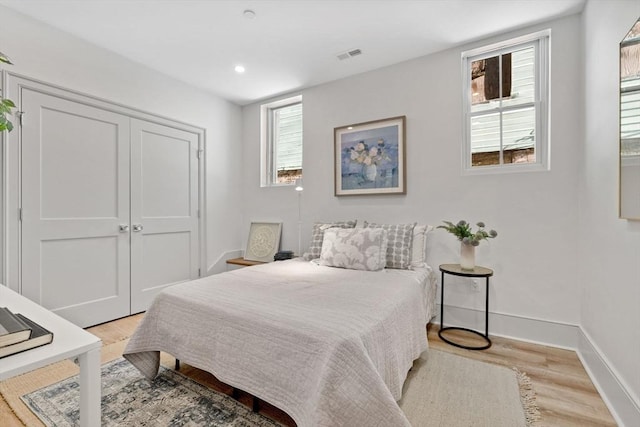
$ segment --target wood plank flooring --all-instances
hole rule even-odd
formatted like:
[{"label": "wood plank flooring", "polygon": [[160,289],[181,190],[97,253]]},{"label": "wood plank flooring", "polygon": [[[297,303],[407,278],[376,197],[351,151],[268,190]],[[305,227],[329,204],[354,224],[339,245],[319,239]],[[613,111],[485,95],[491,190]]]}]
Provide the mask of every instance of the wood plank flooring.
[{"label": "wood plank flooring", "polygon": [[[427,335],[431,348],[486,362],[509,367],[516,367],[530,376],[537,395],[537,401],[542,417],[541,425],[546,427],[557,426],[592,426],[596,427],[616,426],[615,422],[591,381],[575,352],[492,336],[493,344],[491,348],[483,351],[472,351],[457,348],[442,341],[437,335],[438,327],[429,325]],[[100,337],[105,345],[121,340],[131,335],[143,315],[140,314],[93,327],[88,330]],[[232,388],[216,379],[213,375],[182,363],[180,372],[220,392],[231,395]],[[10,410],[4,399],[0,399],[0,424],[4,427],[22,427],[23,425]],[[288,426],[295,426],[295,422],[283,412],[261,401],[260,413],[275,419]],[[447,331],[447,337],[461,343],[469,345],[479,345],[480,341],[472,335],[458,331]],[[252,397],[241,391],[239,401],[251,408]]]}]

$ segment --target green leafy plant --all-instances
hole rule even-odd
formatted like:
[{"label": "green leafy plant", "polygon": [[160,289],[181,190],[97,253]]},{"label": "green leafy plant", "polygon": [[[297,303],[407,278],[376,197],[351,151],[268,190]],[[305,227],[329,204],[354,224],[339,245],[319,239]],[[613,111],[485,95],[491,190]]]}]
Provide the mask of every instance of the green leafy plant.
[{"label": "green leafy plant", "polygon": [[[13,123],[6,117],[12,113],[12,109],[16,107],[13,101],[4,98],[0,96],[0,132],[7,130],[10,132],[13,128]],[[0,53],[0,62],[12,65],[12,64],[8,57],[1,52]]]},{"label": "green leafy plant", "polygon": [[494,230],[487,231],[484,229],[485,225],[482,221],[476,224],[478,228],[475,232],[472,229],[470,224],[464,220],[460,220],[457,224],[447,221],[442,221],[446,224],[438,226],[437,228],[441,228],[456,236],[461,242],[474,246],[478,246],[481,240],[486,240],[497,237],[498,233]]}]

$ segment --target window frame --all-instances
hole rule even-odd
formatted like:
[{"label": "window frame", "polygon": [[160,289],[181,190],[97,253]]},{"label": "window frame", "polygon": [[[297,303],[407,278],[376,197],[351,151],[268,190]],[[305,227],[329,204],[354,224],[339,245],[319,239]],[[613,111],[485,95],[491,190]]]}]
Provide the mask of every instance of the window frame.
[{"label": "window frame", "polygon": [[260,183],[261,187],[269,187],[292,186],[296,183],[277,183],[277,169],[275,164],[275,160],[274,128],[273,123],[274,111],[283,108],[299,104],[302,104],[302,95],[296,95],[261,105],[260,113],[261,133],[261,154]]},{"label": "window frame", "polygon": [[[545,30],[462,52],[463,106],[463,118],[462,171],[463,175],[472,175],[540,171],[550,171],[550,130],[549,126],[550,72],[550,47],[551,29]],[[516,51],[529,46],[534,46],[535,92],[534,102],[512,106],[500,106],[474,113],[471,112],[471,64],[475,61]],[[471,137],[471,121],[473,117],[493,113],[502,113],[526,108],[526,106],[535,108],[535,142],[534,149],[536,161],[532,163],[503,163],[495,165],[477,166],[472,166]],[[500,160],[503,153],[501,141]],[[500,132],[502,142],[503,128]]]}]

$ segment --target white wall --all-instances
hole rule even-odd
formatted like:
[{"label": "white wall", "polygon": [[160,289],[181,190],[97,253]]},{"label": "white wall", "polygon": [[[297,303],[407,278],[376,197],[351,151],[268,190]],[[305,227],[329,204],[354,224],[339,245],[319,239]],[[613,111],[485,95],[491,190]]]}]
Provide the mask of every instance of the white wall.
[{"label": "white wall", "polygon": [[[477,251],[477,263],[496,270],[491,282],[491,311],[577,326],[580,314],[579,302],[580,288],[576,273],[578,160],[581,138],[581,109],[576,105],[575,94],[580,93],[580,17],[575,15],[549,24],[537,26],[312,88],[302,92],[304,109],[304,140],[303,249],[308,243],[313,221],[354,218],[394,223],[415,221],[437,225],[443,220],[484,221],[499,232],[498,238],[481,244]],[[462,100],[461,51],[539,30],[552,28],[551,58],[552,70],[551,170],[547,172],[470,176],[461,176]],[[407,116],[407,196],[381,196],[333,197],[333,131],[334,127],[401,115]],[[243,107],[243,131],[245,167],[244,184],[244,230],[252,220],[283,220],[283,248],[297,249],[297,203],[294,188],[259,188],[259,107],[257,103]],[[428,261],[433,266],[459,260],[459,242],[442,229],[432,233]],[[466,286],[453,286],[447,293],[447,305],[480,309],[484,307],[483,295]]]},{"label": "white wall", "polygon": [[[616,378],[626,390],[635,405],[635,417],[627,419],[627,425],[640,425],[640,221],[618,220],[618,167],[619,127],[618,123],[619,99],[619,43],[640,15],[640,2],[634,0],[601,2],[592,0],[587,3],[583,16],[584,33],[585,109],[584,159],[580,175],[580,202],[577,245],[580,249],[581,261],[578,271],[584,291],[581,301],[582,310],[581,323],[583,329]],[[619,396],[616,403],[624,402],[625,396]],[[632,403],[628,412],[633,415]]]},{"label": "white wall", "polygon": [[[6,8],[0,6],[0,14],[2,22],[2,37],[0,41],[0,51],[9,55],[15,65],[4,67],[10,71],[114,102],[195,125],[206,129],[207,195],[207,265],[211,265],[226,251],[240,247],[240,223],[238,214],[242,197],[241,188],[235,183],[240,179],[238,175],[242,162],[239,144],[241,116],[239,107],[225,100],[175,80],[157,72]],[[166,60],[172,60],[169,53]]]}]

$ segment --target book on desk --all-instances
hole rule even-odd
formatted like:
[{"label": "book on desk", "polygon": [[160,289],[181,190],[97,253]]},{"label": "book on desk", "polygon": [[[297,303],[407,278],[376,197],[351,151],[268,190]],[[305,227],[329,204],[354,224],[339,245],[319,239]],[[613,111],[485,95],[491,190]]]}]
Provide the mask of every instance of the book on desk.
[{"label": "book on desk", "polygon": [[0,358],[8,356],[48,344],[52,342],[53,338],[53,333],[20,313],[14,313],[6,307],[0,307]]},{"label": "book on desk", "polygon": [[0,347],[2,347],[29,339],[31,334],[31,330],[28,325],[15,315],[6,307],[0,307]]}]

